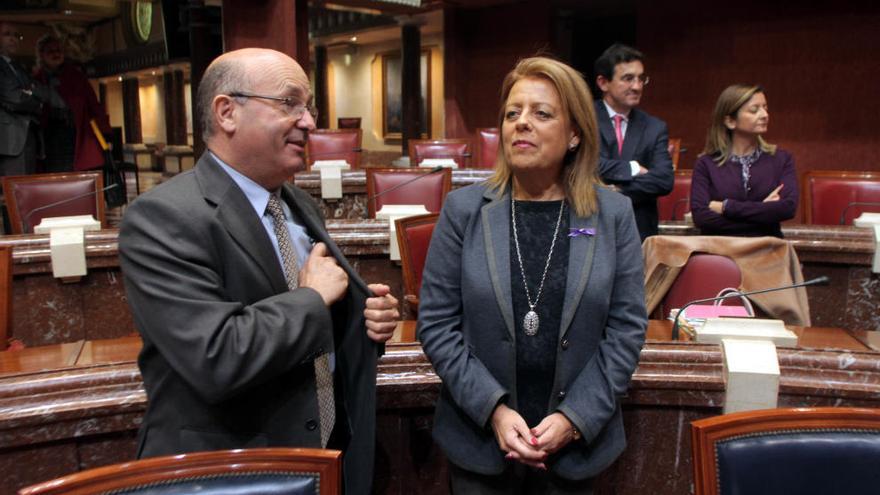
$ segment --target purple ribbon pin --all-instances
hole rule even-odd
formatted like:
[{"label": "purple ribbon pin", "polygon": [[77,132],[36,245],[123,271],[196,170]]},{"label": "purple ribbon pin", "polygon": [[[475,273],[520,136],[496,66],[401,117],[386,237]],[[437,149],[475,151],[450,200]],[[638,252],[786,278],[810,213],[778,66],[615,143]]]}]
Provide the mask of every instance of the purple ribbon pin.
[{"label": "purple ribbon pin", "polygon": [[570,237],[587,236],[595,236],[595,228],[570,228],[568,236]]}]

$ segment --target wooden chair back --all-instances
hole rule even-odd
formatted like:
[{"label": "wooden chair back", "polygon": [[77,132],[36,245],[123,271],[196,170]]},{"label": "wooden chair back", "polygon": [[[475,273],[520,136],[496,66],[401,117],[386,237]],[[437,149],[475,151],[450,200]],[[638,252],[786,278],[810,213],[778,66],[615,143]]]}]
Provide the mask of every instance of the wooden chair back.
[{"label": "wooden chair back", "polygon": [[813,170],[804,174],[801,187],[805,210],[805,223],[817,225],[851,225],[854,219],[864,212],[880,212],[880,173],[871,172],[822,170]]},{"label": "wooden chair back", "polygon": [[[695,253],[690,256],[661,303],[659,319],[666,318],[671,308],[679,308],[693,300],[715,297],[722,290],[726,288],[739,288],[742,280],[742,274],[737,264],[731,259],[725,256],[703,253]],[[738,304],[740,299],[731,299],[726,303],[731,305]]]},{"label": "wooden chair back", "polygon": [[680,156],[683,151],[681,145],[681,138],[668,138],[668,151],[672,160],[673,168],[674,170],[678,170]]},{"label": "wooden chair back", "polygon": [[471,139],[456,139],[424,140],[416,139],[408,141],[408,153],[410,160],[411,166],[416,167],[425,159],[442,159],[446,158],[454,160],[459,168],[469,168],[471,163],[472,150],[473,146]]},{"label": "wooden chair back", "polygon": [[361,129],[361,117],[338,117],[337,120],[337,129]]},{"label": "wooden chair back", "polygon": [[473,162],[473,167],[490,169],[494,168],[499,148],[500,138],[500,133],[498,128],[476,128],[476,158]]},{"label": "wooden chair back", "polygon": [[673,190],[667,195],[658,198],[658,212],[660,221],[679,221],[684,219],[684,215],[690,211],[690,193],[692,177],[692,170],[688,169],[684,170],[676,170],[674,174],[674,183]]},{"label": "wooden chair back", "polygon": [[[368,203],[368,218],[375,218],[376,212],[382,209],[383,204],[419,204],[424,205],[426,210],[433,213],[439,212],[446,197],[452,186],[452,176],[450,168],[445,168],[435,173],[432,169],[412,167],[408,168],[365,168]],[[419,180],[413,180],[420,176]]]},{"label": "wooden chair back", "polygon": [[431,239],[439,214],[433,213],[429,214],[402,218],[395,221],[396,233],[398,239],[404,283],[404,298],[413,312],[413,316],[417,315],[422,274],[426,260]]},{"label": "wooden chair back", "polygon": [[877,492],[877,466],[880,461],[880,409],[819,407],[815,408],[786,408],[741,412],[712,417],[692,422],[692,445],[695,495],[765,495],[786,493],[804,495],[837,493],[864,494]]},{"label": "wooden chair back", "polygon": [[362,148],[362,129],[317,129],[309,133],[309,138],[307,142],[307,162],[310,168],[315,161],[332,160],[345,160],[354,169],[360,168]]},{"label": "wooden chair back", "polygon": [[12,328],[12,265],[12,246],[0,246],[0,351],[7,350],[9,335]]},{"label": "wooden chair back", "polygon": [[[34,226],[38,225],[43,218],[60,216],[91,215],[100,222],[102,226],[106,226],[103,176],[100,172],[66,172],[58,173],[37,174],[18,176],[6,176],[2,178],[2,187],[13,234],[32,233]],[[51,207],[46,207],[56,203],[62,203]]]},{"label": "wooden chair back", "polygon": [[341,493],[341,452],[332,450],[289,448],[265,448],[191,453],[174,456],[151,458],[91,469],[28,487],[19,491],[19,495],[94,495],[112,493],[163,495],[187,493],[235,493],[241,495],[253,495],[269,493],[334,495]]}]

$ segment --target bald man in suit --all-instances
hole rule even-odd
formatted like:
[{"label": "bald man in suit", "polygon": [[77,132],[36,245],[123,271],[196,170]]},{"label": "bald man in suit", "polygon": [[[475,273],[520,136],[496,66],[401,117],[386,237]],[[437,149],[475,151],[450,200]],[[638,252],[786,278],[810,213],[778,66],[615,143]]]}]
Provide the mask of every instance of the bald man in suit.
[{"label": "bald man in suit", "polygon": [[[376,368],[381,346],[392,334],[398,319],[397,302],[384,284],[365,285],[327,233],[319,209],[309,195],[286,181],[305,166],[303,155],[308,134],[315,126],[309,81],[303,69],[290,57],[274,50],[248,48],[223,54],[208,67],[199,86],[196,106],[208,148],[195,167],[140,196],[126,211],[120,230],[119,250],[130,306],[144,345],[138,360],[149,402],[139,437],[139,458],[195,451],[266,447],[325,447],[343,450],[343,476],[346,494],[370,493],[375,448]],[[334,418],[328,418],[322,377],[331,375]],[[329,363],[326,374],[320,364]]]}]

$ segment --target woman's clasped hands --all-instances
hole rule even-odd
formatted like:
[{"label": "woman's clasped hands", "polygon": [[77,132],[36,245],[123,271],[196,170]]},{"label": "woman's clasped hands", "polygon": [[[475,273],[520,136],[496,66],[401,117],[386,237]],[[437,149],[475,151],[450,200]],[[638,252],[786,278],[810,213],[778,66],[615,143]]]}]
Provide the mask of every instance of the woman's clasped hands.
[{"label": "woman's clasped hands", "polygon": [[501,450],[507,453],[505,459],[514,460],[526,465],[537,469],[546,470],[545,462],[548,456],[561,449],[574,439],[574,430],[572,424],[563,414],[556,412],[547,416],[535,428],[529,428],[520,414],[504,404],[500,404],[492,414],[492,427]]}]

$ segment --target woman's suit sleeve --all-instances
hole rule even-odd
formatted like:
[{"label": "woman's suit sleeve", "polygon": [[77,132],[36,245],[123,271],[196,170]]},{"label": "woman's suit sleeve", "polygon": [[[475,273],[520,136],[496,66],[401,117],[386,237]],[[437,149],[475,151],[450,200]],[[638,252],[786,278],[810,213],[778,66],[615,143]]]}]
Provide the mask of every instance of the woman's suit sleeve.
[{"label": "woman's suit sleeve", "polygon": [[471,211],[458,203],[456,195],[449,195],[446,200],[433,234],[424,270],[420,297],[418,337],[437,374],[457,405],[480,427],[486,426],[492,412],[500,399],[508,393],[478,358],[473,355],[464,339],[462,328],[462,305],[461,275],[464,239],[470,215],[479,215],[478,209]]},{"label": "woman's suit sleeve", "polygon": [[[647,323],[644,293],[644,271],[638,232],[631,209],[621,207],[614,212],[615,268],[613,287],[609,288],[611,292],[606,321],[598,350],[571,384],[565,398],[558,408],[576,426],[583,436],[583,441],[589,442],[597,436],[618,408],[617,398],[627,391],[631,377],[638,363],[640,351],[644,342]],[[606,262],[596,258],[595,263]]]}]

